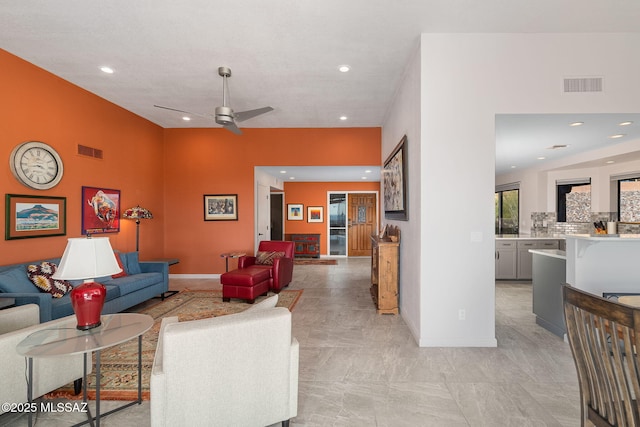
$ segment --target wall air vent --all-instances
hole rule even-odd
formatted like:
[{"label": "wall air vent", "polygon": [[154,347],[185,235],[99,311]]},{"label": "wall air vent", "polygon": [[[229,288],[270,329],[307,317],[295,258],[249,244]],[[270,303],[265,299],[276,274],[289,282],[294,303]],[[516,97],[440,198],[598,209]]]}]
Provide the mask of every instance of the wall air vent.
[{"label": "wall air vent", "polygon": [[564,93],[570,93],[599,92],[603,91],[603,77],[583,77],[579,78],[564,78]]},{"label": "wall air vent", "polygon": [[95,148],[82,145],[78,145],[77,148],[77,153],[80,155],[94,158],[99,159],[103,159],[103,150]]}]

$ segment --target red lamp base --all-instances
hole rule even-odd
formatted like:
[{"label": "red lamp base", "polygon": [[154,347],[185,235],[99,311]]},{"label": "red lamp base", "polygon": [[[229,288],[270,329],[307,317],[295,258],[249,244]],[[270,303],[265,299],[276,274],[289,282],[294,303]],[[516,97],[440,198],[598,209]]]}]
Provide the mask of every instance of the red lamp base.
[{"label": "red lamp base", "polygon": [[72,306],[77,319],[77,329],[82,330],[88,330],[97,327],[101,325],[100,317],[106,295],[106,288],[101,284],[91,281],[86,281],[73,289],[70,295]]}]

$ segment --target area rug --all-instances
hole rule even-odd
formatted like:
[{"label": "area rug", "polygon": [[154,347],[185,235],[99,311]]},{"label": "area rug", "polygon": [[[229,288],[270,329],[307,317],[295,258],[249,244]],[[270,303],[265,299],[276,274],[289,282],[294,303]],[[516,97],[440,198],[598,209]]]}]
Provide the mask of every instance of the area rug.
[{"label": "area rug", "polygon": [[[142,344],[142,392],[144,400],[149,400],[149,380],[157,343],[160,326],[162,318],[176,316],[182,321],[194,320],[220,316],[236,313],[243,311],[252,305],[233,299],[229,302],[222,302],[222,294],[220,290],[208,291],[195,291],[185,290],[154,305],[137,311],[152,316],[155,320],[152,328],[143,335]],[[101,400],[137,400],[137,379],[138,340],[134,340],[103,350],[101,357]],[[302,293],[302,290],[282,290],[279,294],[278,306],[293,310]],[[69,384],[45,396],[51,399],[57,398],[80,399],[83,395],[73,395],[73,384]],[[95,400],[95,371],[88,376],[88,395],[89,399]],[[256,303],[267,297],[256,298]]]},{"label": "area rug", "polygon": [[337,260],[333,259],[329,259],[305,258],[299,259],[301,258],[296,258],[298,259],[294,259],[294,264],[297,265],[335,265],[337,264]]}]

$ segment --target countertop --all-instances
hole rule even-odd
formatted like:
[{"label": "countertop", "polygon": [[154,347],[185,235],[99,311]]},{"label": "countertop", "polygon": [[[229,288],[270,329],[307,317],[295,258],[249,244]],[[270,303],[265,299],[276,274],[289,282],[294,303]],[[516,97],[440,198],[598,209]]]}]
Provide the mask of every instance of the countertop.
[{"label": "countertop", "polygon": [[640,234],[572,234],[565,237],[586,240],[613,241],[617,240],[619,241],[636,240],[640,240]]},{"label": "countertop", "polygon": [[562,250],[554,249],[530,249],[529,251],[530,253],[545,256],[561,259],[566,260],[566,252]]},{"label": "countertop", "polygon": [[520,240],[554,240],[565,239],[565,234],[549,234],[537,234],[533,235],[525,234],[507,234],[495,235],[496,240],[515,240],[513,239]]}]

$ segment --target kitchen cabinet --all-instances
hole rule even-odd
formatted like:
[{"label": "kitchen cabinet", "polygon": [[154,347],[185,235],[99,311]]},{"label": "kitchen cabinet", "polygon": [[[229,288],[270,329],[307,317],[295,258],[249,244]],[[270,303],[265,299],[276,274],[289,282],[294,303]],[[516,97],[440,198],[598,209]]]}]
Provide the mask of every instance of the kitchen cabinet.
[{"label": "kitchen cabinet", "polygon": [[515,240],[504,241],[503,240],[496,241],[495,260],[495,275],[496,279],[517,279],[517,249]]},{"label": "kitchen cabinet", "polygon": [[559,240],[541,240],[537,239],[535,240],[517,240],[517,279],[522,280],[531,280],[532,278],[533,254],[528,251],[532,249],[559,249]]}]

